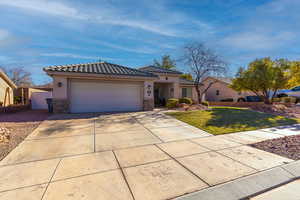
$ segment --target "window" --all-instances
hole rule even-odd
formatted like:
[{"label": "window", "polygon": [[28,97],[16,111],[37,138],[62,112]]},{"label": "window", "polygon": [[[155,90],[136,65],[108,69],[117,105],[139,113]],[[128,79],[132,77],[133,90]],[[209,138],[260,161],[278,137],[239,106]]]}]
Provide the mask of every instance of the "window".
[{"label": "window", "polygon": [[217,96],[221,93],[220,92],[219,90],[216,90],[216,94]]},{"label": "window", "polygon": [[192,88],[182,88],[182,98],[186,97],[191,98],[192,98]]}]

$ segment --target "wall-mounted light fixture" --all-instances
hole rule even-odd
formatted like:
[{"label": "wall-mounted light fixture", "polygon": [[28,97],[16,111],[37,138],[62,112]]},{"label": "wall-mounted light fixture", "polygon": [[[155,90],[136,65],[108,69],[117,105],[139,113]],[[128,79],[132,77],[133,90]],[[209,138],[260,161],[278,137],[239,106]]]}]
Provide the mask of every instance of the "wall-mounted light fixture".
[{"label": "wall-mounted light fixture", "polygon": [[152,91],[151,90],[151,85],[147,85],[147,92],[148,96],[151,96]]},{"label": "wall-mounted light fixture", "polygon": [[62,85],[62,82],[58,82],[57,86],[60,87],[62,87],[63,83]]}]

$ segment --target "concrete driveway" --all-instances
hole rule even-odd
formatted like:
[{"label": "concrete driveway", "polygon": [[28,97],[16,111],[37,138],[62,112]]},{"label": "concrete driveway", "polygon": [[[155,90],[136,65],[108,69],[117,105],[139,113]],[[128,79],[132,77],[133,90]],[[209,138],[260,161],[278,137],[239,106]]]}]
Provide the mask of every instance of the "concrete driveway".
[{"label": "concrete driveway", "polygon": [[32,134],[4,159],[0,163],[0,199],[36,200],[79,199],[123,199],[149,200],[164,199],[169,199],[217,185],[287,163],[292,162],[292,160],[246,146],[247,144],[272,138],[281,137],[279,134],[263,131],[252,136],[249,132],[219,136],[213,136],[205,132],[158,112],[140,112],[134,113],[103,115],[57,115],[42,123]]}]

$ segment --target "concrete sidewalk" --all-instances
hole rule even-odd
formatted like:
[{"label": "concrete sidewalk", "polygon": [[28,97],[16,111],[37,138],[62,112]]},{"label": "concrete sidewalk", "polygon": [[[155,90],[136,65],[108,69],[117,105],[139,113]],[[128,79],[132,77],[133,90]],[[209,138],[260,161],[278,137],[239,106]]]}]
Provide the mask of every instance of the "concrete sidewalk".
[{"label": "concrete sidewalk", "polygon": [[170,199],[209,188],[258,173],[294,161],[283,157],[247,146],[247,144],[283,136],[268,130],[261,131],[237,133],[218,136],[214,136],[159,112],[139,112],[133,113],[102,115],[63,115],[55,116],[44,122],[22,143],[4,159],[0,163],[0,199],[40,199],[46,200],[67,199],[144,199]]}]

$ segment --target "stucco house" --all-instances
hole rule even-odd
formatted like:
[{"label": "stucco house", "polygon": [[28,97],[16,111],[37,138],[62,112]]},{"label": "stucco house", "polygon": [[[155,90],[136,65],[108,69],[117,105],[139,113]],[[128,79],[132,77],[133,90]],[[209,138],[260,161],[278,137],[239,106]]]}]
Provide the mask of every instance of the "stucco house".
[{"label": "stucco house", "polygon": [[9,78],[0,68],[0,106],[7,106],[14,103],[13,101],[14,95],[14,91],[17,87]]},{"label": "stucco house", "polygon": [[153,66],[142,67],[138,69],[122,66],[105,62],[98,62],[94,63],[81,64],[58,66],[44,67],[44,71],[53,78],[53,102],[54,112],[59,113],[73,113],[96,112],[140,111],[143,110],[153,110],[155,103],[160,103],[170,98],[190,97],[196,101],[196,92],[191,81],[180,79],[181,72],[174,70],[170,70]]},{"label": "stucco house", "polygon": [[230,88],[229,85],[230,85],[232,80],[231,78],[215,77],[206,77],[202,82],[205,86],[205,87],[209,85],[210,83],[214,83],[212,85],[207,91],[205,95],[205,99],[208,101],[220,101],[228,99],[233,99],[234,102],[241,101],[243,101],[244,100],[246,96],[251,96],[256,95],[250,92],[238,92]]}]

